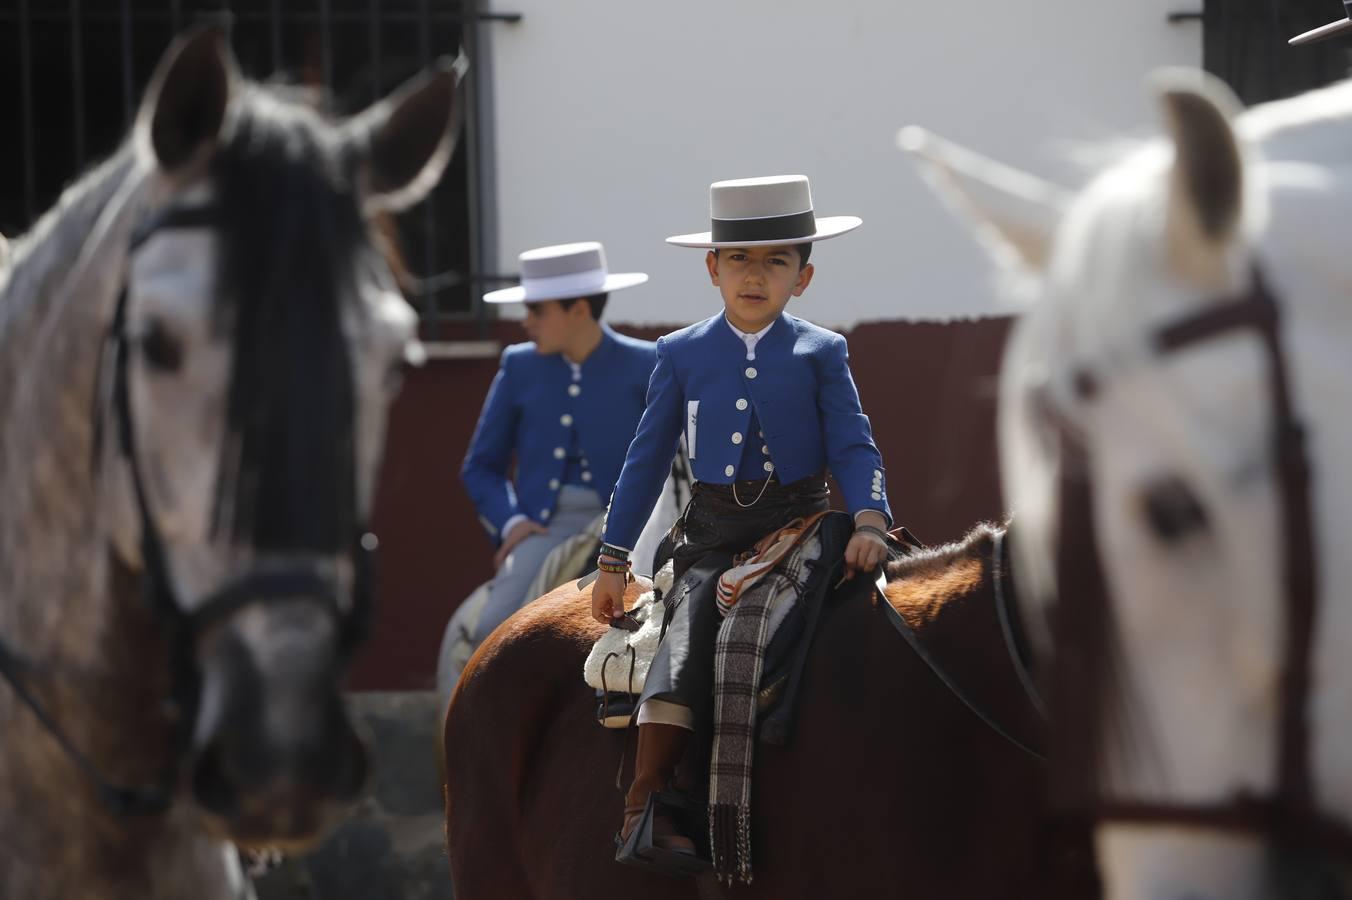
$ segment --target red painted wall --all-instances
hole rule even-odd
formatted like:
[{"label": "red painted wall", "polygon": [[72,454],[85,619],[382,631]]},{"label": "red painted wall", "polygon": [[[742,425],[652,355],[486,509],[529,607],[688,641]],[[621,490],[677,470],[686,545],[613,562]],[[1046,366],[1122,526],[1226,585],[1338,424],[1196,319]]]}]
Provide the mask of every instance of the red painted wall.
[{"label": "red painted wall", "polygon": [[[358,658],[351,682],[356,689],[397,690],[431,688],[442,629],[458,604],[491,574],[491,546],[458,479],[458,470],[497,364],[495,359],[435,361],[411,375],[392,411],[382,480],[373,520],[381,541],[377,620],[373,639]],[[889,499],[899,524],[907,524],[922,540],[933,543],[959,538],[976,520],[1000,516],[994,430],[995,378],[1009,319],[992,318],[943,324],[891,322],[862,325],[848,333],[853,373],[888,470]],[[518,325],[496,322],[488,336],[509,343],[522,339]],[[668,330],[618,327],[625,332],[650,339]]]}]

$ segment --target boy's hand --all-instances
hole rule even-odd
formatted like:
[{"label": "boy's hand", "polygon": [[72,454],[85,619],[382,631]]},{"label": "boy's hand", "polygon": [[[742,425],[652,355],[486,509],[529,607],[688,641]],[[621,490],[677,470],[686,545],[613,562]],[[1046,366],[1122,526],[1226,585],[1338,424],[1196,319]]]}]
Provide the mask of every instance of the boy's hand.
[{"label": "boy's hand", "polygon": [[626,576],[618,573],[600,572],[596,580],[592,585],[592,601],[591,612],[594,619],[603,624],[610,624],[612,619],[621,617],[624,613],[624,595],[627,584]]},{"label": "boy's hand", "polygon": [[[856,573],[873,573],[886,559],[887,549],[885,540],[873,531],[857,531],[852,535],[845,552],[846,580],[853,578]],[[869,525],[881,531],[885,530],[886,521],[880,513],[869,511],[860,514],[857,519],[857,525]]]},{"label": "boy's hand", "polygon": [[886,559],[886,546],[884,541],[871,533],[856,533],[851,538],[845,551],[845,561],[847,568],[845,579],[850,579],[857,573],[872,574]]},{"label": "boy's hand", "polygon": [[494,556],[494,563],[495,569],[500,568],[514,548],[528,537],[534,534],[547,534],[549,529],[532,520],[525,519],[515,525],[506,536]]}]

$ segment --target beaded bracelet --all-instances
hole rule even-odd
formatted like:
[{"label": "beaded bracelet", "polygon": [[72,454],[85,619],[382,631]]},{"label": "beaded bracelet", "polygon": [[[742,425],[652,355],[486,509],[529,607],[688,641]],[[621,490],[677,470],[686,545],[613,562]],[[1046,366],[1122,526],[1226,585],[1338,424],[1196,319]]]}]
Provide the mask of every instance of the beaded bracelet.
[{"label": "beaded bracelet", "polygon": [[598,570],[606,573],[627,575],[631,565],[627,562],[623,563],[613,562],[598,558],[597,565]]},{"label": "beaded bracelet", "polygon": [[864,532],[876,535],[886,546],[887,542],[887,535],[883,530],[871,525],[856,525],[855,530],[856,533]]}]

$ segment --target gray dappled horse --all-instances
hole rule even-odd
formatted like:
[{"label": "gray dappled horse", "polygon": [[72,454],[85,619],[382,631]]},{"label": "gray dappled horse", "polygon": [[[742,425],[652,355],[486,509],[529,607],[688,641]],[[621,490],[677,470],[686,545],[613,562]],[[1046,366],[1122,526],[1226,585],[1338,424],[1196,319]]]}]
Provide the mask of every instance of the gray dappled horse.
[{"label": "gray dappled horse", "polygon": [[0,264],[0,675],[0,829],[0,897],[223,898],[249,894],[229,843],[295,845],[312,840],[359,794],[366,777],[365,753],[340,702],[340,677],[367,618],[371,537],[365,533],[387,411],[401,364],[415,351],[415,317],[398,292],[370,228],[371,215],[416,201],[437,181],[453,149],[458,66],[444,65],[348,122],[329,124],[310,105],[239,78],[222,28],[201,29],[175,42],[153,78],[130,138],[111,158],[78,181]]}]

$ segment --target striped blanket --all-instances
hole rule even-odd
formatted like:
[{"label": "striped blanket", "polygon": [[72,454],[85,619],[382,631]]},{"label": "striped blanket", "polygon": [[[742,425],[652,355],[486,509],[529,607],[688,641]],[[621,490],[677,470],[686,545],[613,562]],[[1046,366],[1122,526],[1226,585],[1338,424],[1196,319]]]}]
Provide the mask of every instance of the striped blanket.
[{"label": "striped blanket", "polygon": [[767,647],[773,632],[771,624],[783,618],[783,612],[800,599],[810,562],[819,558],[822,545],[816,533],[823,513],[793,522],[761,541],[754,555],[725,572],[717,587],[719,610],[725,617],[716,639],[714,729],[709,792],[709,821],[713,861],[720,878],[730,884],[735,880],[751,884],[750,801],[757,698]]}]

